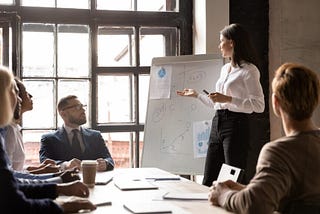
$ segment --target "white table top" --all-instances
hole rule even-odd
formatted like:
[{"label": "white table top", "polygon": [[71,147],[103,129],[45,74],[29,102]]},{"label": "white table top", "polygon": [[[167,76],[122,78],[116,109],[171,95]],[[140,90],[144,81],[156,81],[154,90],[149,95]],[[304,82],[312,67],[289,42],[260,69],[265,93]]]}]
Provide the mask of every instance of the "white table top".
[{"label": "white table top", "polygon": [[147,179],[150,183],[158,187],[158,189],[146,190],[133,190],[123,191],[114,185],[114,182],[119,179],[137,180],[141,180],[145,181],[145,178],[171,178],[173,175],[165,171],[155,168],[127,168],[125,169],[119,169],[109,172],[103,172],[96,174],[100,181],[104,177],[113,177],[112,181],[106,185],[97,185],[93,188],[90,189],[90,194],[89,198],[93,203],[100,202],[111,201],[113,205],[100,206],[95,210],[89,213],[99,214],[102,213],[132,213],[123,207],[124,204],[133,203],[141,204],[141,206],[149,204],[159,204],[165,206],[169,206],[173,214],[182,214],[186,213],[203,214],[225,214],[230,213],[219,207],[213,206],[206,200],[187,200],[163,199],[162,196],[168,192],[173,193],[209,193],[209,188],[189,180],[182,178],[179,180],[158,180],[158,181]]}]

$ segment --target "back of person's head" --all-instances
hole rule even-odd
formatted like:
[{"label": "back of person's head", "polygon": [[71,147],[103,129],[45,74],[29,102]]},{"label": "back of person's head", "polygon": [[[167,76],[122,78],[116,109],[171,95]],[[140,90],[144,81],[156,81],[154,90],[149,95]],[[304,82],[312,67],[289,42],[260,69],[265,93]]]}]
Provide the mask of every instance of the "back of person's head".
[{"label": "back of person's head", "polygon": [[14,79],[19,90],[19,94],[18,94],[21,98],[22,96],[22,91],[24,90],[24,86],[21,80],[17,77],[14,78]]},{"label": "back of person's head", "polygon": [[236,23],[229,25],[225,27],[220,32],[220,34],[224,37],[229,40],[232,40],[234,45],[233,48],[233,63],[238,66],[241,67],[241,61],[245,61],[249,63],[255,64],[257,66],[256,54],[254,49],[250,38],[248,33],[245,28],[241,25]]},{"label": "back of person's head", "polygon": [[57,107],[59,112],[63,110],[64,108],[68,106],[70,100],[77,99],[77,96],[73,95],[69,95],[65,97],[64,97],[59,100],[58,105]]},{"label": "back of person's head", "polygon": [[285,63],[278,68],[275,73],[275,76],[272,83],[272,88],[273,92],[278,99],[281,107],[289,116],[291,119],[299,121],[313,117],[312,116],[313,112],[317,106],[319,101],[319,94],[320,86],[319,79],[316,73],[302,65],[293,63]]},{"label": "back of person's head", "polygon": [[10,93],[11,88],[14,80],[12,72],[6,67],[0,66],[0,127],[6,126],[12,119],[13,115],[13,111],[11,106]]}]

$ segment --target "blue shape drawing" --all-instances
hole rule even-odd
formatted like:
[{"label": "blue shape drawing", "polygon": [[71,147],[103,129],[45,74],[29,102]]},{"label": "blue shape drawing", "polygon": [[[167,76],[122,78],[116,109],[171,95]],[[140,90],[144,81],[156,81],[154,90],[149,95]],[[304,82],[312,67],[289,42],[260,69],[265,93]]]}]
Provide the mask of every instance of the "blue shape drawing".
[{"label": "blue shape drawing", "polygon": [[158,76],[161,78],[165,77],[166,75],[166,70],[162,67],[161,67],[158,72]]}]

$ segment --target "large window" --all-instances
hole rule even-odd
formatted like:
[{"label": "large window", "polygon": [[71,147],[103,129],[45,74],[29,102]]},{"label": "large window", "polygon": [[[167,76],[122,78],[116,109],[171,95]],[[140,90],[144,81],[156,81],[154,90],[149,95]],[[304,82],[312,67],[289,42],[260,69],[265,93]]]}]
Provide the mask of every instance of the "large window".
[{"label": "large window", "polygon": [[38,161],[39,142],[42,134],[53,131],[60,127],[63,123],[56,110],[57,101],[62,97],[71,94],[77,95],[82,103],[86,104],[87,126],[101,131],[108,147],[116,163],[116,167],[138,167],[140,160],[143,143],[143,131],[146,112],[149,83],[149,72],[153,57],[169,56],[192,53],[192,22],[192,8],[191,0],[184,1],[180,7],[177,0],[119,0],[115,1],[91,0],[76,0],[72,1],[58,0],[22,0],[13,2],[0,0],[0,11],[14,11],[21,18],[19,51],[22,59],[17,61],[16,65],[21,67],[17,73],[25,84],[28,91],[33,95],[34,109],[23,114],[23,135],[29,165]]}]

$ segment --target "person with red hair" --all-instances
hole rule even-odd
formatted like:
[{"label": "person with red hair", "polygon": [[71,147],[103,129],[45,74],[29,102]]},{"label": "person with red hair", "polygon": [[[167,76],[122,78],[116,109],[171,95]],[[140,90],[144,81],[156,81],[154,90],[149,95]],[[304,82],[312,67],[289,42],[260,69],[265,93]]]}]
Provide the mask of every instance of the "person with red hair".
[{"label": "person with red hair", "polygon": [[302,213],[307,214],[320,214],[320,130],[312,120],[312,116],[319,103],[320,86],[319,79],[316,73],[302,65],[291,63],[285,63],[276,70],[272,83],[272,104],[275,115],[281,118],[285,136],[264,145],[260,153],[256,169],[256,174],[247,186],[229,180],[221,183],[215,181],[210,191],[209,200],[213,205],[219,205],[230,211],[243,214],[257,213],[262,214],[269,214],[278,211],[284,214]]}]

